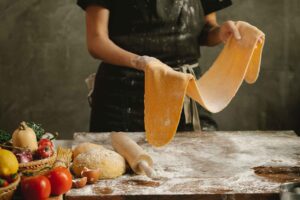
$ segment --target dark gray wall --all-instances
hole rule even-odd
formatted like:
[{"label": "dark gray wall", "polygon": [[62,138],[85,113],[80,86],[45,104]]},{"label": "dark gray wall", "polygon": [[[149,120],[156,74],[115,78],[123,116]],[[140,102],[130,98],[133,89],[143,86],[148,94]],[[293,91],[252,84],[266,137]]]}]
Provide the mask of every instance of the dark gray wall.
[{"label": "dark gray wall", "polygon": [[[84,13],[75,4],[75,0],[54,1],[44,0],[0,0],[0,128],[9,131],[13,131],[21,120],[34,121],[41,123],[47,131],[57,131],[65,138],[70,138],[75,131],[87,131],[89,120],[89,108],[86,98],[87,91],[84,82],[85,77],[96,70],[99,62],[91,58],[86,51]],[[300,27],[300,0],[294,0],[253,0],[249,1],[241,0],[234,0],[234,6],[219,12],[220,22],[229,19],[247,21],[257,26],[266,33],[266,45],[263,53],[262,68],[258,82],[253,85],[243,85],[236,97],[226,109],[220,113],[214,115],[222,130],[266,130],[291,129],[300,131],[300,86],[298,82],[300,73],[300,56],[298,52],[300,48]],[[222,46],[212,48],[202,48],[203,57],[199,63],[206,69],[213,62]]]}]

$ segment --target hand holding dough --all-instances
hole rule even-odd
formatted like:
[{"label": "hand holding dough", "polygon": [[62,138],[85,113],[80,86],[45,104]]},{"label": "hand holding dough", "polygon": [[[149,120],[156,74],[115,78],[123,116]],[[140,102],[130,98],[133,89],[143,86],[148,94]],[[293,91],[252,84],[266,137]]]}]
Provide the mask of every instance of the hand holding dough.
[{"label": "hand holding dough", "polygon": [[[254,83],[258,76],[260,67],[261,57],[264,41],[264,33],[259,30],[255,27],[245,22],[237,22],[237,27],[243,39],[237,40],[232,37],[227,41],[224,48],[216,60],[210,68],[197,82],[192,75],[174,71],[174,70],[156,62],[151,63],[146,67],[145,72],[145,124],[146,136],[149,143],[155,146],[162,146],[170,142],[174,136],[178,125],[185,95],[187,95],[192,98],[212,113],[218,112],[225,108],[236,94],[244,79],[248,83]],[[261,38],[263,42],[258,42]]]}]

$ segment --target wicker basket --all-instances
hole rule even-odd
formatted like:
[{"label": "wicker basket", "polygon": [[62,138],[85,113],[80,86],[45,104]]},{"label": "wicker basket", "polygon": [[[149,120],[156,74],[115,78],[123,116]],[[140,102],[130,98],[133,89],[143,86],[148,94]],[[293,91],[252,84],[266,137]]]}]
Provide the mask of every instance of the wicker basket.
[{"label": "wicker basket", "polygon": [[19,172],[25,173],[26,171],[27,173],[34,172],[41,172],[45,170],[47,171],[47,168],[51,168],[56,159],[57,153],[56,155],[56,151],[52,156],[44,159],[38,160],[33,161],[25,163],[19,163]]},{"label": "wicker basket", "polygon": [[0,188],[0,200],[8,200],[12,199],[14,193],[17,188],[18,185],[20,181],[20,175],[18,175],[17,180],[10,184],[6,187]]}]

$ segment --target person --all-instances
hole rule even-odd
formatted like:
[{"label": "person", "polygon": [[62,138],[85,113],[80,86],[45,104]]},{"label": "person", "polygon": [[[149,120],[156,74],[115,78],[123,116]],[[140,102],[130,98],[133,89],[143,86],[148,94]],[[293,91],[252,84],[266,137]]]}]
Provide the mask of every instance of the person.
[{"label": "person", "polygon": [[[191,73],[198,79],[202,73],[198,61],[200,54],[199,45],[214,46],[226,41],[231,36],[240,39],[241,37],[234,21],[226,21],[220,26],[217,21],[215,12],[231,5],[231,0],[77,0],[77,4],[86,11],[86,27],[87,47],[91,56],[102,61],[97,71],[92,94],[90,128],[91,132],[129,131],[131,132],[144,131],[144,70],[148,63],[154,60],[164,63],[176,70]],[[177,131],[190,131],[200,129],[191,118],[200,118],[201,126],[203,130],[215,130],[218,126],[208,113],[198,105],[196,109],[189,109],[192,104],[187,104],[186,110],[182,112]]]}]

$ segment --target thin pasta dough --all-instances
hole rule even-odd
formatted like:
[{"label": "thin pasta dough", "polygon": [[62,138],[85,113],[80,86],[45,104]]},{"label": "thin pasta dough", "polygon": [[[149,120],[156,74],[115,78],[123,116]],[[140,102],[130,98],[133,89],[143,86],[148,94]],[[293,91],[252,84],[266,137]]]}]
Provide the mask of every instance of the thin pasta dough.
[{"label": "thin pasta dough", "polygon": [[[227,41],[223,49],[211,67],[199,80],[195,80],[191,74],[187,74],[175,71],[161,62],[154,62],[149,64],[145,71],[145,122],[146,138],[151,145],[158,146],[163,146],[170,142],[175,135],[178,125],[185,95],[191,97],[207,110],[214,113],[219,112],[227,106],[235,95],[244,80],[250,84],[254,83],[257,79],[259,74],[261,60],[261,56],[264,43],[264,33],[255,27],[245,22],[239,21],[237,26],[242,37],[242,40],[237,40],[232,37]],[[262,38],[262,42],[258,42],[259,38]]]}]

